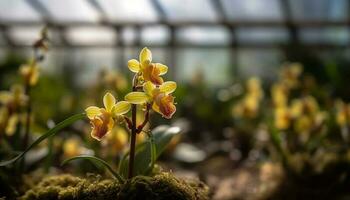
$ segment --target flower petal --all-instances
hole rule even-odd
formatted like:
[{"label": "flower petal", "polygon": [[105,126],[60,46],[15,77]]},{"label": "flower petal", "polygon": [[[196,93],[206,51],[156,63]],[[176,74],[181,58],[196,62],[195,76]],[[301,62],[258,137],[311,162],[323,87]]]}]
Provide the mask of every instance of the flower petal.
[{"label": "flower petal", "polygon": [[159,88],[161,92],[163,92],[167,94],[169,94],[175,91],[177,87],[177,86],[176,82],[172,81],[166,81],[168,82],[164,82],[162,85],[161,84]]},{"label": "flower petal", "polygon": [[172,95],[169,95],[162,97],[160,101],[159,108],[159,109],[162,114],[162,116],[168,119],[170,119],[172,116],[176,111],[176,106],[174,104],[174,97],[170,96]]},{"label": "flower petal", "polygon": [[133,60],[129,60],[128,63],[128,67],[130,70],[131,71],[137,73],[139,72],[140,68],[140,63],[135,59],[131,59]]},{"label": "flower petal", "polygon": [[153,90],[156,88],[154,84],[152,82],[148,81],[143,85],[143,89],[146,94],[151,97],[152,97]]},{"label": "flower petal", "polygon": [[121,101],[116,104],[114,106],[112,110],[112,111],[114,115],[122,115],[126,113],[130,110],[131,106],[129,102],[125,101]]},{"label": "flower petal", "polygon": [[149,98],[148,97],[146,94],[147,93],[141,92],[132,92],[130,93],[125,96],[125,100],[133,104],[141,104],[147,102]]},{"label": "flower petal", "polygon": [[152,61],[152,54],[150,50],[146,47],[142,49],[139,56],[139,59],[142,65],[147,65],[151,63]]},{"label": "flower petal", "polygon": [[103,102],[107,112],[111,112],[114,105],[115,105],[116,101],[115,97],[110,93],[109,92],[105,94],[103,98]]},{"label": "flower petal", "polygon": [[160,75],[163,75],[167,73],[168,69],[169,68],[165,65],[160,63],[156,63],[156,68],[158,68],[160,72]]},{"label": "flower petal", "polygon": [[89,119],[92,119],[96,116],[100,114],[101,114],[100,108],[99,108],[95,106],[91,106],[85,109],[86,114]]}]

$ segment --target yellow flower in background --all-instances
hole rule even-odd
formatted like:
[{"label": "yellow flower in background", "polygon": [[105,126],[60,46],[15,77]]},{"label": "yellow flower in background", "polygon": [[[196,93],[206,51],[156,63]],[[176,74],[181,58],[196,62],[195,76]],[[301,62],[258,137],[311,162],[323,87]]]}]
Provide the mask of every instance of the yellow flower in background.
[{"label": "yellow flower in background", "polygon": [[314,123],[313,118],[307,115],[302,115],[297,118],[294,124],[294,129],[295,129],[297,133],[306,133],[310,131],[314,125]]},{"label": "yellow flower in background", "polygon": [[274,105],[274,106],[278,107],[282,106],[286,106],[288,102],[288,90],[283,84],[279,83],[275,84],[274,84],[271,89],[271,94]]},{"label": "yellow flower in background", "polygon": [[39,77],[39,67],[34,60],[33,60],[28,63],[21,66],[20,67],[19,72],[23,78],[25,82],[26,85],[35,86],[37,82]]},{"label": "yellow flower in background", "polygon": [[128,61],[128,66],[131,71],[136,73],[140,73],[145,81],[150,81],[154,84],[156,85],[160,85],[163,83],[163,79],[159,76],[166,74],[168,70],[167,66],[160,63],[152,63],[152,54],[150,50],[146,47],[141,50],[139,57],[139,62],[135,59],[133,59]]},{"label": "yellow flower in background", "polygon": [[118,91],[122,91],[126,90],[128,85],[126,77],[124,76],[120,73],[110,70],[104,69],[101,74],[103,81],[103,82],[107,87],[109,86],[113,88],[115,87]]},{"label": "yellow flower in background", "polygon": [[81,143],[83,142],[77,138],[70,138],[66,140],[63,145],[63,154],[64,158],[69,158],[80,155],[85,151],[85,148],[83,148]]},{"label": "yellow flower in background", "polygon": [[291,107],[291,111],[293,118],[297,118],[303,115],[308,115],[314,118],[319,111],[319,106],[315,98],[311,96],[307,96],[299,99],[294,99],[292,102]]},{"label": "yellow flower in background", "polygon": [[92,126],[91,136],[95,139],[100,141],[106,134],[110,133],[110,132],[114,126],[114,122],[115,122],[114,118],[116,118],[126,113],[130,110],[130,103],[129,103],[125,101],[121,101],[116,103],[116,100],[114,96],[110,93],[106,93],[104,97],[103,98],[104,108],[100,108],[95,106],[91,106],[86,109],[85,111],[89,119]]},{"label": "yellow flower in background", "polygon": [[261,82],[259,78],[255,77],[253,77],[249,79],[248,80],[246,85],[248,94],[255,97],[256,98],[260,100],[263,96],[264,94],[261,86]]},{"label": "yellow flower in background", "polygon": [[336,121],[338,125],[342,127],[347,125],[350,124],[350,105],[345,103],[341,100],[337,100],[335,104],[336,110]]},{"label": "yellow flower in background", "polygon": [[152,109],[157,112],[161,114],[164,117],[168,119],[172,117],[176,110],[176,106],[174,104],[174,97],[170,94],[175,91],[177,86],[176,82],[170,81],[165,82],[159,86],[154,85],[152,82],[148,81],[143,85],[143,88],[144,92],[132,92],[128,94],[125,96],[125,100],[133,104],[143,104],[147,102],[148,103],[152,104]]},{"label": "yellow flower in background", "polygon": [[237,104],[233,106],[232,112],[233,116],[238,118],[240,117],[253,118],[257,117],[258,114],[261,101],[264,95],[261,85],[261,82],[259,78],[255,77],[248,79],[246,83],[246,92],[247,92],[244,96]]},{"label": "yellow flower in background", "polygon": [[297,87],[299,84],[299,80],[298,80],[303,71],[303,66],[299,63],[291,63],[289,64],[281,70],[281,74],[280,75],[281,81],[285,83],[288,87],[293,88]]},{"label": "yellow flower in background", "polygon": [[20,85],[13,85],[10,90],[11,91],[0,91],[0,104],[1,104],[7,107],[11,113],[17,111],[20,107],[25,105],[27,100],[27,98],[25,94],[24,95],[24,90],[22,86]]},{"label": "yellow flower in background", "polygon": [[12,114],[9,118],[7,124],[5,131],[5,132],[8,136],[12,136],[15,132],[16,131],[16,127],[19,121],[19,116],[16,114]]},{"label": "yellow flower in background", "polygon": [[243,100],[243,111],[245,116],[251,118],[255,118],[257,116],[259,108],[259,104],[260,104],[259,98],[258,98],[254,95],[247,95]]},{"label": "yellow flower in background", "polygon": [[289,111],[290,110],[286,107],[279,107],[274,110],[274,118],[275,126],[277,129],[284,130],[289,128],[291,123],[291,117]]},{"label": "yellow flower in background", "polygon": [[302,115],[304,111],[303,106],[304,108],[303,101],[300,99],[294,99],[291,103],[291,114],[293,118],[297,118],[301,116]]},{"label": "yellow flower in background", "polygon": [[107,149],[111,149],[114,153],[118,153],[122,152],[127,145],[128,143],[128,137],[129,137],[127,132],[124,128],[120,127],[114,127],[110,134],[107,135],[105,141],[107,146],[112,147]]}]

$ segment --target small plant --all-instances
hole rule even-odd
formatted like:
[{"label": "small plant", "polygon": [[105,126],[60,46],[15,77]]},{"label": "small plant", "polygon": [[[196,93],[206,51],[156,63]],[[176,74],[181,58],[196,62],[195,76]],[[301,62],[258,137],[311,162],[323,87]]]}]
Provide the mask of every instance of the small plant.
[{"label": "small plant", "polygon": [[[140,54],[139,61],[133,59],[128,62],[128,66],[131,71],[135,73],[132,82],[132,91],[125,96],[125,100],[119,101],[108,91],[103,98],[103,107],[91,106],[85,109],[85,113],[75,115],[63,121],[47,132],[40,137],[20,154],[11,160],[1,162],[0,166],[5,166],[15,162],[20,159],[31,149],[47,138],[54,135],[60,130],[74,122],[85,118],[89,119],[91,126],[91,137],[99,141],[103,140],[116,127],[125,124],[130,134],[130,148],[122,158],[119,164],[119,171],[114,170],[108,163],[96,157],[88,155],[82,155],[69,158],[62,163],[64,164],[73,160],[82,159],[86,159],[94,161],[104,165],[119,182],[123,183],[125,179],[129,179],[136,175],[150,175],[153,171],[156,159],[165,148],[170,141],[172,137],[181,131],[178,127],[161,126],[153,130],[145,130],[150,119],[150,115],[152,110],[160,114],[165,118],[170,119],[176,111],[176,108],[172,94],[175,90],[177,85],[172,81],[164,81],[162,77],[167,71],[168,67],[159,63],[152,63],[152,52],[147,48],[143,48]],[[150,138],[136,145],[136,139],[138,134],[147,134]],[[137,121],[137,108],[139,105],[144,114],[144,119],[141,123]],[[75,153],[71,148],[78,145],[73,144],[65,148]],[[127,115],[131,109],[131,118]],[[33,67],[29,68],[34,72]]]}]

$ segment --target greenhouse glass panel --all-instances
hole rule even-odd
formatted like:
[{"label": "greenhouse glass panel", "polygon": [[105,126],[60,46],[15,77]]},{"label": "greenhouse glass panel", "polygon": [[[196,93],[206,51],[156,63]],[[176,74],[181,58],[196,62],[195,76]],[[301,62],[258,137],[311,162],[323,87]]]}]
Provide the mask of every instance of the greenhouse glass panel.
[{"label": "greenhouse glass panel", "polygon": [[41,21],[41,17],[40,14],[35,11],[27,2],[22,0],[18,1],[8,0],[1,0],[0,3],[0,17],[1,21],[15,22],[17,21],[24,22],[32,22]]},{"label": "greenhouse glass panel", "polygon": [[116,37],[117,37],[116,33],[113,28],[109,27],[78,27],[74,28],[71,28],[67,30],[66,34],[70,42],[74,44],[83,45],[91,44],[102,45],[114,45],[116,42]]},{"label": "greenhouse glass panel", "polygon": [[190,0],[192,1],[184,0],[159,0],[161,4],[162,8],[164,8],[165,13],[167,17],[170,21],[207,21],[211,22],[216,21],[218,17],[214,9],[214,8],[209,0]]},{"label": "greenhouse glass panel", "polygon": [[206,44],[214,44],[229,45],[231,40],[230,30],[224,27],[219,26],[211,27],[201,27],[197,26],[199,27],[193,27],[183,28],[179,29],[177,33],[176,34],[176,38],[179,43],[194,44],[199,44],[197,45]]},{"label": "greenhouse glass panel", "polygon": [[[43,27],[44,26],[25,26],[21,27],[17,26],[19,27],[13,27],[9,29],[9,34],[12,40],[17,44],[22,45],[29,46],[33,44],[33,41],[37,40],[39,37],[40,32]],[[49,29],[50,41],[53,45],[60,44],[61,42],[58,32],[55,31],[51,29]]]},{"label": "greenhouse glass panel", "polygon": [[53,17],[55,21],[60,22],[96,22],[98,21],[100,17],[98,13],[91,4],[84,0],[38,0],[48,11],[50,15],[49,17]]},{"label": "greenhouse glass panel", "polygon": [[141,38],[142,44],[147,44],[145,45],[154,44],[165,44],[169,41],[170,37],[170,33],[169,29],[165,26],[152,26],[150,27],[146,27],[142,29],[141,34]]},{"label": "greenhouse glass panel", "polygon": [[243,28],[238,28],[237,31],[238,42],[241,43],[284,43],[288,42],[288,33],[286,28],[260,28],[247,27]]},{"label": "greenhouse glass panel", "polygon": [[198,74],[202,74],[204,76],[204,80],[207,84],[211,84],[215,86],[221,86],[227,84],[229,84],[232,79],[232,66],[230,66],[231,55],[230,54],[230,50],[226,48],[199,49],[189,48],[183,48],[177,49],[177,53],[176,60],[177,60],[176,77],[178,80],[188,82],[195,78]]},{"label": "greenhouse glass panel", "polygon": [[243,0],[245,1],[239,0],[221,0],[226,14],[230,20],[235,21],[243,20],[246,21],[261,21],[265,20],[282,21],[283,17],[279,0]]},{"label": "greenhouse glass panel", "polygon": [[348,15],[349,0],[289,0],[291,7],[292,11],[293,19],[298,20],[324,20],[328,21],[347,20],[349,16]]},{"label": "greenhouse glass panel", "polygon": [[348,28],[344,27],[329,27],[325,28],[305,28],[300,30],[300,32],[301,40],[306,43],[328,43],[341,45],[344,44],[349,43],[350,39],[349,32]]},{"label": "greenhouse glass panel", "polygon": [[72,49],[69,55],[69,60],[71,65],[76,67],[74,70],[80,75],[77,76],[76,83],[77,85],[86,87],[87,85],[91,85],[95,84],[99,81],[98,76],[99,72],[104,69],[109,69],[116,68],[115,57],[120,55],[120,51],[113,48],[93,48],[85,49],[81,48],[77,48],[73,50]]},{"label": "greenhouse glass panel", "polygon": [[276,49],[265,49],[262,51],[258,49],[239,49],[238,54],[238,59],[239,65],[238,72],[239,76],[245,78],[253,76],[261,77],[263,79],[270,80],[274,80],[277,76],[278,69],[283,59],[281,51]]},{"label": "greenhouse glass panel", "polygon": [[119,1],[113,0],[101,0],[97,1],[103,10],[106,14],[109,20],[115,22],[153,22],[158,20],[158,16],[155,9],[152,5],[150,1],[151,0],[131,0],[123,1],[117,0]]},{"label": "greenhouse glass panel", "polygon": [[128,27],[124,27],[121,31],[121,36],[124,44],[129,45],[131,45],[135,43],[137,35],[137,33],[134,27],[130,26],[126,26]]},{"label": "greenhouse glass panel", "polygon": [[31,45],[34,43],[32,42],[38,39],[38,34],[39,34],[42,27],[38,26],[34,26],[36,27],[16,27],[12,28],[9,30],[9,34],[11,38],[16,44]]}]

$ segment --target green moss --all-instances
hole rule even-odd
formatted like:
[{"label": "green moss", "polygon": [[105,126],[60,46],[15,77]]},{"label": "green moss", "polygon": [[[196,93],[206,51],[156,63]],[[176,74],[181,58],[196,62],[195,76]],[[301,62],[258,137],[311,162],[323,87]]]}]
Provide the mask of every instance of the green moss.
[{"label": "green moss", "polygon": [[98,177],[81,178],[68,175],[64,175],[48,177],[42,180],[39,184],[28,191],[19,200],[42,200],[46,199],[55,200],[79,200],[81,199],[88,200],[92,199],[97,200],[130,200],[134,199],[153,200],[160,200],[164,199],[169,200],[204,200],[208,199],[208,188],[202,183],[193,181],[193,182],[186,181],[175,178],[171,173],[161,173],[153,177],[137,176],[122,185],[118,184],[116,181],[108,179],[102,180]]},{"label": "green moss", "polygon": [[129,181],[121,187],[121,190],[118,195],[119,199],[133,199],[156,200],[160,200],[164,199],[171,200],[203,200],[208,199],[208,189],[205,185],[201,183],[191,182],[185,182],[184,180],[180,180],[176,178],[170,173],[163,173],[152,177],[138,176]]},{"label": "green moss", "polygon": [[119,186],[116,181],[110,180],[106,180],[100,181],[99,178],[92,178],[92,177],[85,179],[68,175],[61,175],[59,176],[53,176],[43,179],[39,184],[28,191],[19,199],[22,200],[42,200],[46,199],[55,200],[76,200],[80,199],[93,200],[106,200],[113,199],[117,194],[119,190]]}]

